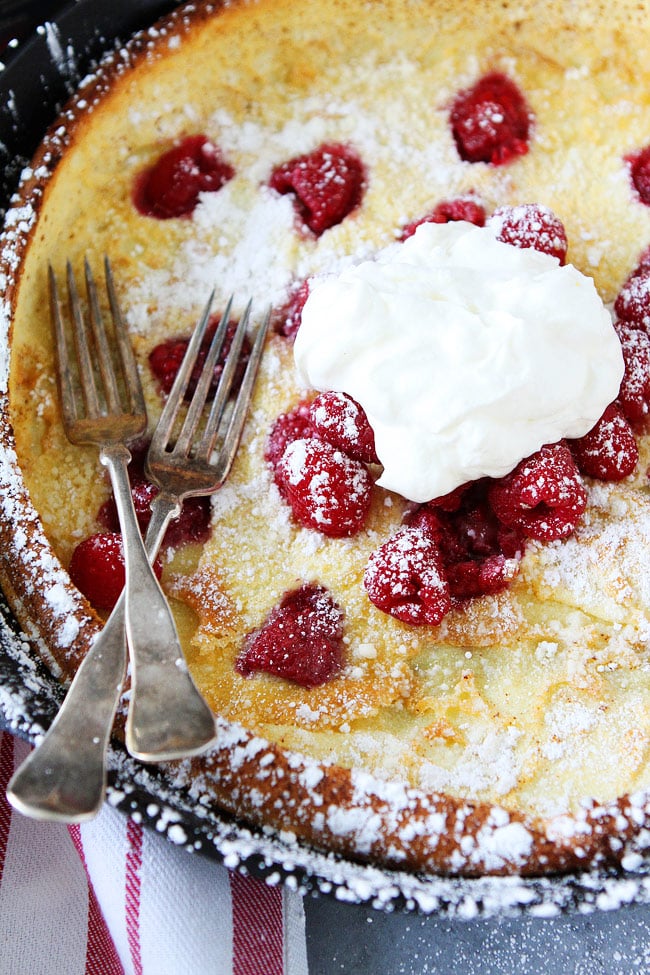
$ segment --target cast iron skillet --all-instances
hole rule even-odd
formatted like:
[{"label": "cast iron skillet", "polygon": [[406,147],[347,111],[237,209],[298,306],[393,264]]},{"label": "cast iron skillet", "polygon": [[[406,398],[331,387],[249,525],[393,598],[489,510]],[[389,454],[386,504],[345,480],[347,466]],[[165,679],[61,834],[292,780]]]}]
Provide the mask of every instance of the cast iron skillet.
[{"label": "cast iron skillet", "polygon": [[[420,877],[353,863],[297,845],[290,837],[249,829],[224,814],[209,812],[182,789],[171,792],[157,768],[136,763],[117,742],[112,744],[109,757],[109,803],[178,844],[261,877],[305,892],[332,894],[341,900],[369,904],[380,909],[413,911],[447,917],[505,916],[518,914],[545,915],[578,910],[583,913],[630,903],[650,903],[649,869],[639,874],[598,873],[527,880],[516,878],[488,878],[471,880]],[[0,39],[7,37],[9,15],[30,8],[37,18],[54,17],[25,42],[5,50],[5,68],[0,74],[0,212],[7,208],[23,167],[29,162],[44,133],[78,83],[104,53],[179,4],[170,0],[85,0],[63,7],[61,1],[30,3],[0,2]],[[64,694],[61,686],[31,649],[0,592],[0,725],[31,741],[50,725]]]}]

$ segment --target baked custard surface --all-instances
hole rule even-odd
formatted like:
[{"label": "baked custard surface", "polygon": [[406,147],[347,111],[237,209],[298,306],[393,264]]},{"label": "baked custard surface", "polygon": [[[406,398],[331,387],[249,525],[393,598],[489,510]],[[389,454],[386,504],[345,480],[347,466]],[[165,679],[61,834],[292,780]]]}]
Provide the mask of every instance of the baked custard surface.
[{"label": "baked custard surface", "polygon": [[[20,191],[27,234],[12,217],[5,235],[4,271],[16,272],[9,284],[11,357],[4,437],[15,436],[17,479],[9,483],[2,535],[2,582],[29,634],[38,634],[66,678],[102,622],[58,567],[67,567],[76,544],[97,529],[97,512],[110,493],[95,451],[69,445],[61,426],[48,313],[46,267],[111,258],[146,389],[151,424],[163,402],[147,360],[152,349],[171,337],[188,335],[214,286],[220,307],[234,293],[236,314],[252,295],[256,315],[283,305],[294,282],[374,254],[441,201],[472,195],[490,213],[500,206],[536,202],[552,208],[566,226],[569,261],[593,278],[604,302],[612,303],[650,239],[650,209],[635,195],[626,158],[650,143],[650,21],[644,4],[456,3],[433,0],[298,5],[282,0],[182,11],[99,69],[50,133]],[[650,547],[649,444],[639,428],[637,472],[616,484],[588,481],[588,507],[575,533],[567,540],[530,543],[508,589],[457,605],[437,627],[403,624],[370,604],[362,582],[369,555],[400,525],[408,504],[375,486],[366,525],[351,538],[331,538],[296,524],[263,455],[272,423],[311,393],[296,380],[291,341],[275,333],[268,342],[251,414],[233,473],[213,500],[211,538],[165,558],[163,582],[172,600],[192,673],[217,715],[245,729],[221,733],[213,754],[169,770],[194,795],[247,818],[293,830],[318,845],[412,867],[463,873],[555,870],[600,859],[617,859],[646,819],[645,794],[650,787],[650,602],[646,572]],[[234,667],[247,634],[259,628],[286,592],[305,582],[326,587],[344,613],[344,666],[336,677],[312,689],[262,672],[243,677]],[[508,75],[524,94],[533,118],[528,152],[502,165],[461,161],[448,122],[455,96],[492,71]],[[353,213],[317,237],[298,228],[293,199],[268,187],[273,168],[322,144],[352,145],[364,164],[365,194]],[[199,132],[217,144],[236,174],[216,192],[203,194],[191,217],[161,220],[138,212],[133,199],[138,176],[172,144]]]}]

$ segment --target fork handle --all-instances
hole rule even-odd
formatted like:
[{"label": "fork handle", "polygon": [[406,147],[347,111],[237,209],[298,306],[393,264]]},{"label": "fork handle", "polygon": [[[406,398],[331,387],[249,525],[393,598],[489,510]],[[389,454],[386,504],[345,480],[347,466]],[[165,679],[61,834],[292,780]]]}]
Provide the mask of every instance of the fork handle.
[{"label": "fork handle", "polygon": [[56,718],[37,748],[31,752],[9,782],[7,796],[12,805],[24,814],[36,819],[67,822],[80,822],[92,818],[99,810],[103,802],[106,785],[105,755],[125,675],[127,656],[124,632],[124,600],[120,599],[113,612],[79,667]]},{"label": "fork handle", "polygon": [[[131,697],[126,726],[126,746],[133,756],[144,761],[161,761],[187,757],[203,751],[215,737],[215,723],[212,713],[195,686],[187,667],[170,607],[153,571],[137,525],[126,468],[127,461],[117,448],[104,449],[102,459],[111,474],[118,513],[123,530],[126,572],[125,595],[125,618],[131,665]],[[154,502],[148,540],[148,547],[152,560],[160,545],[168,522],[178,511],[178,500],[161,493]]]}]

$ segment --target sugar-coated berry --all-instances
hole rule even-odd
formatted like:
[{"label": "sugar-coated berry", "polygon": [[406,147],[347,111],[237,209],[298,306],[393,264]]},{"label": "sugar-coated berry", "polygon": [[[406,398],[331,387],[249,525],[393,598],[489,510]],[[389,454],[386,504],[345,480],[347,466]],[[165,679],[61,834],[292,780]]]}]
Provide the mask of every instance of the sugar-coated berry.
[{"label": "sugar-coated berry", "polygon": [[318,237],[326,230],[338,224],[358,206],[362,198],[365,179],[364,167],[358,155],[351,147],[340,144],[324,144],[310,153],[294,158],[275,168],[268,184],[280,194],[293,193],[298,211],[305,225]]},{"label": "sugar-coated berry", "polygon": [[414,526],[406,526],[399,530],[370,555],[364,575],[364,586],[371,602],[383,611],[403,622],[416,625],[437,625],[451,609],[451,600],[448,583],[444,573],[441,554],[436,542],[431,536]]},{"label": "sugar-coated berry", "polygon": [[506,206],[496,209],[487,222],[487,226],[493,229],[498,239],[520,248],[531,248],[556,257],[562,265],[566,263],[568,244],[566,232],[563,223],[549,207],[535,203],[512,206]]},{"label": "sugar-coated berry", "polygon": [[261,671],[288,680],[307,688],[319,686],[334,678],[341,670],[343,663],[343,614],[325,587],[306,584],[285,594],[279,605],[273,609],[260,629],[249,635],[235,665],[236,671],[244,677]]},{"label": "sugar-coated berry", "polygon": [[531,126],[531,115],[523,95],[515,83],[503,73],[493,72],[484,76],[470,89],[459,93],[451,107],[450,122],[453,136],[461,159],[473,163],[483,162],[498,165],[507,163],[528,151]]},{"label": "sugar-coated berry", "polygon": [[587,493],[569,447],[563,442],[546,445],[530,457],[519,463],[512,473],[494,482],[489,489],[488,497],[493,511],[505,525],[522,531],[530,538],[547,541],[566,537],[574,531],[586,507]]},{"label": "sugar-coated berry", "polygon": [[624,374],[619,391],[618,402],[626,418],[633,423],[638,423],[646,419],[650,411],[650,337],[645,331],[622,322],[616,322],[615,327],[620,340],[625,365]]},{"label": "sugar-coated berry", "polygon": [[266,444],[264,456],[275,472],[278,464],[288,445],[295,440],[302,438],[316,436],[311,417],[311,403],[305,400],[299,402],[292,410],[279,416],[272,424]]},{"label": "sugar-coated berry", "polygon": [[372,480],[365,465],[351,458],[325,441],[312,437],[296,439],[288,444],[276,467],[276,478],[281,484],[280,489],[290,506],[294,517],[301,525],[317,530],[329,537],[343,537],[355,535],[363,526],[370,507]]},{"label": "sugar-coated berry", "polygon": [[581,438],[571,441],[570,446],[579,469],[585,475],[607,481],[619,481],[633,473],[638,463],[639,453],[636,439],[630,424],[618,404],[611,404],[591,430]]},{"label": "sugar-coated berry", "polygon": [[203,135],[195,135],[187,137],[161,155],[155,163],[137,179],[134,191],[134,201],[138,210],[145,215],[165,219],[189,216],[195,209],[201,192],[216,191],[234,176],[234,170],[223,158],[219,148]]},{"label": "sugar-coated berry", "polygon": [[345,393],[329,391],[318,395],[311,404],[309,412],[310,418],[317,435],[355,460],[365,463],[378,463],[375,447],[374,434],[363,408],[353,399]]},{"label": "sugar-coated berry", "polygon": [[614,308],[616,314],[620,320],[630,325],[650,331],[650,266],[646,269],[640,265],[626,280],[616,298]]}]

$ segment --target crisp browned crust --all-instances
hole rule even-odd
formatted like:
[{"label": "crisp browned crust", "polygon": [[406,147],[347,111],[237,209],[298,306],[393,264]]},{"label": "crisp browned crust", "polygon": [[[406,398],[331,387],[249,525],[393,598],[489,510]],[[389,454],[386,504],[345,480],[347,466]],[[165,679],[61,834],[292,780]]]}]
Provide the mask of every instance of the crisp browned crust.
[{"label": "crisp browned crust", "polygon": [[[634,786],[634,794],[593,802],[559,815],[535,815],[522,808],[415,787],[384,776],[373,777],[366,769],[302,756],[276,742],[267,741],[259,730],[248,730],[238,723],[242,714],[254,726],[255,709],[277,707],[274,719],[281,726],[290,705],[271,687],[262,687],[259,698],[242,695],[240,715],[227,714],[233,721],[220,720],[216,746],[209,756],[169,769],[170,780],[198,801],[211,803],[252,824],[293,831],[303,842],[350,857],[418,871],[470,876],[517,873],[528,876],[579,869],[589,865],[638,862],[650,816],[646,781]],[[115,104],[128,106],[132,81],[177,52],[177,38],[200,39],[203,24],[212,24],[222,11],[262,19],[273,16],[273,0],[256,3],[196,3],[183,8],[109,57],[67,107],[45,137],[8,216],[0,254],[0,277],[4,293],[3,314],[11,348],[18,305],[31,289],[42,296],[43,286],[35,277],[35,253],[42,254],[51,231],[47,216],[62,161],[83,147],[96,121]],[[25,427],[22,402],[9,402],[4,375],[0,403],[0,493],[0,582],[17,617],[37,647],[69,679],[102,623],[71,583],[61,561],[66,544],[52,545],[26,488],[21,467],[28,457],[16,458],[12,418]],[[487,641],[516,647],[523,589],[500,606],[510,613],[512,632],[491,622],[496,603],[449,619],[444,636],[460,647],[479,648]],[[602,271],[602,292],[610,300],[629,269],[637,242],[613,248]],[[82,238],[84,224],[71,226],[67,237],[58,230],[52,244],[74,255],[100,245]],[[398,18],[399,0],[379,4],[363,35],[365,44],[381,43],[381,16]],[[626,23],[620,42],[623,48],[648,12],[643,5],[628,4],[619,16]],[[309,58],[296,51],[288,59],[288,71],[294,70],[296,92],[310,85]],[[351,30],[359,13],[355,4],[331,3],[329,16]],[[218,676],[205,683],[215,707],[227,706],[232,688]],[[427,3],[447,23],[464,24],[463,4]],[[501,17],[530,44],[530,24],[501,3]],[[581,22],[613,14],[608,6],[585,2],[575,14]],[[116,257],[117,268],[132,282],[135,274],[125,247]],[[23,371],[17,388],[30,389],[30,363],[12,361],[12,372]],[[529,587],[541,600],[544,580],[531,563]],[[640,229],[650,234],[650,222],[643,212],[626,229],[628,237]],[[552,16],[550,5],[533,2],[525,6],[534,15]],[[294,25],[285,0],[276,3],[288,26]],[[493,3],[480,4],[480,16],[489,18]],[[531,60],[539,64],[547,52],[532,51]],[[378,701],[387,684],[376,677]],[[83,199],[85,203],[97,189],[90,185]],[[122,229],[125,219],[120,210],[116,220]],[[246,93],[236,92],[232,98],[245,100]],[[196,673],[204,674],[199,654]],[[400,697],[393,688],[390,705]],[[141,152],[154,154],[149,143]],[[579,46],[566,26],[570,42]]]}]

